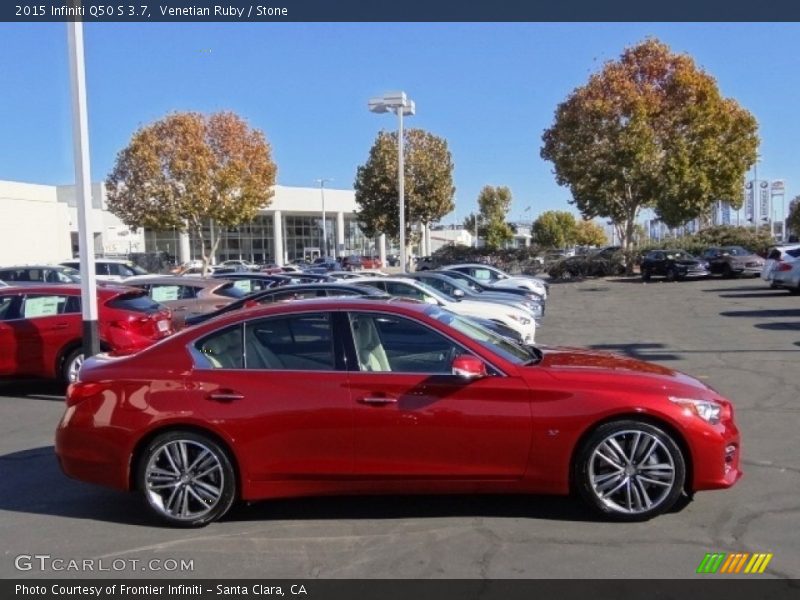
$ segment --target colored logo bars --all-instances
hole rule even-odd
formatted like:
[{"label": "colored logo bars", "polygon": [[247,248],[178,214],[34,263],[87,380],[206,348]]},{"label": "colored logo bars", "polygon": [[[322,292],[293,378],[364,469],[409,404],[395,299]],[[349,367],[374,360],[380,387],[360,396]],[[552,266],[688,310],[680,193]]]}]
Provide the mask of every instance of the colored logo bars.
[{"label": "colored logo bars", "polygon": [[773,553],[707,553],[696,570],[697,573],[706,574],[733,574],[742,573],[749,574],[764,573],[767,566],[773,557]]}]

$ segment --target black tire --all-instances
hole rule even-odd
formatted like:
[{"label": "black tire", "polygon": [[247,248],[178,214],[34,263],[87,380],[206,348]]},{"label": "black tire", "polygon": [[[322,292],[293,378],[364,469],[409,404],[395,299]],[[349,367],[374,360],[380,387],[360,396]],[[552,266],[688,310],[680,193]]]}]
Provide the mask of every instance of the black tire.
[{"label": "black tire", "polygon": [[722,274],[723,278],[729,279],[734,277],[734,274],[730,265],[726,263],[726,264],[723,265],[722,270]]},{"label": "black tire", "polygon": [[672,282],[672,281],[676,281],[678,278],[677,272],[674,267],[671,267],[667,269],[666,274],[666,280]]},{"label": "black tire", "polygon": [[641,277],[643,281],[649,281],[651,278],[651,272],[647,269],[642,269],[641,272]]},{"label": "black tire", "polygon": [[68,385],[75,382],[77,378],[77,373],[83,361],[83,350],[81,347],[77,347],[69,352],[62,361],[60,368],[60,375],[63,382]]},{"label": "black tire", "polygon": [[[139,456],[136,473],[136,486],[149,509],[161,520],[178,527],[200,527],[222,518],[235,502],[237,486],[236,475],[229,453],[217,442],[208,436],[191,431],[175,430],[159,435],[147,444]],[[181,454],[170,454],[171,462],[165,454],[179,447],[181,443],[185,444],[187,461],[190,467],[198,460],[200,465],[190,469],[183,469]],[[152,472],[151,467],[175,471],[176,475],[162,475]],[[199,469],[208,470],[208,474],[201,478],[189,477],[192,472],[196,474]],[[177,508],[185,495],[187,499],[178,511],[170,510],[171,505]],[[206,494],[215,497],[214,501],[201,497]],[[183,505],[187,509],[185,515],[181,515]],[[218,490],[218,494],[212,494],[209,490]],[[172,491],[168,488],[174,480]],[[151,489],[150,485],[162,487]],[[198,509],[190,513],[190,508]]]},{"label": "black tire", "polygon": [[[672,436],[662,429],[647,422],[636,420],[622,420],[604,424],[591,433],[578,450],[573,467],[573,486],[585,502],[594,510],[606,518],[618,521],[643,521],[670,510],[683,494],[686,477],[686,463],[682,451]],[[608,453],[614,461],[624,464],[621,471],[599,453]],[[606,443],[613,438],[622,449],[622,456]],[[633,450],[634,460],[628,462],[626,452]],[[622,504],[616,503],[619,495]],[[658,480],[658,485],[649,482]],[[652,444],[648,454],[648,444]]]}]

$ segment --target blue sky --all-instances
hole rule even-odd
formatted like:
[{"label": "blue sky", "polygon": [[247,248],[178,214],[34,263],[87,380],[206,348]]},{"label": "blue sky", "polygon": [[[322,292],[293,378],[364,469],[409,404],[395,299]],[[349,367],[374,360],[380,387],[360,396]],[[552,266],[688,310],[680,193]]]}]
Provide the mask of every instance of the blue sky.
[{"label": "blue sky", "polygon": [[[519,218],[527,206],[526,220],[547,209],[568,209],[569,191],[556,185],[549,164],[538,158],[542,131],[551,124],[556,105],[606,60],[616,58],[625,47],[654,35],[678,51],[688,52],[716,78],[723,93],[735,98],[758,118],[762,142],[759,178],[785,178],[788,199],[800,193],[798,150],[800,146],[800,52],[796,48],[798,24],[423,24],[104,24],[85,25],[92,177],[99,181],[110,171],[115,156],[136,129],[174,110],[233,110],[264,131],[273,148],[280,185],[309,186],[319,177],[332,178],[331,187],[351,189],[357,165],[363,163],[378,130],[396,128],[396,117],[368,113],[367,98],[394,90],[405,90],[417,103],[417,114],[406,123],[447,138],[454,160],[458,219],[475,209],[478,192],[485,184],[510,186],[514,197],[511,218]],[[0,55],[0,179],[56,184],[74,181],[65,24],[3,24],[0,29],[5,49]]]}]

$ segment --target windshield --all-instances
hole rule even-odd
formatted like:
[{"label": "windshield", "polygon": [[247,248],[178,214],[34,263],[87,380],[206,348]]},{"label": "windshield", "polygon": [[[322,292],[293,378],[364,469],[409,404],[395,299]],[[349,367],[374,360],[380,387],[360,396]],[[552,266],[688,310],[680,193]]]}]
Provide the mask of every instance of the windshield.
[{"label": "windshield", "polygon": [[438,309],[432,309],[428,314],[439,321],[453,328],[477,342],[492,352],[517,365],[538,363],[538,355],[535,351],[530,350],[508,338],[504,337],[485,328],[472,320],[454,314],[446,310]]},{"label": "windshield", "polygon": [[682,250],[676,251],[667,251],[667,258],[675,260],[690,260],[694,258],[693,256]]},{"label": "windshield", "polygon": [[731,247],[723,248],[723,252],[725,252],[732,256],[748,256],[753,253],[742,247],[736,246]]}]

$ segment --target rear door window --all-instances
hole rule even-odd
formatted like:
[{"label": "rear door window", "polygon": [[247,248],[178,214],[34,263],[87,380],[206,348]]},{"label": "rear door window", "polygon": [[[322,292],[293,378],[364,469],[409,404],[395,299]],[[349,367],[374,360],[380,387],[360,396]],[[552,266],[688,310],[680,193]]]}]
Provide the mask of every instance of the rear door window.
[{"label": "rear door window", "polygon": [[147,314],[161,310],[163,307],[157,302],[144,293],[138,293],[132,292],[115,297],[107,302],[106,306],[113,309],[125,310]]},{"label": "rear door window", "polygon": [[331,316],[326,313],[313,313],[248,322],[246,326],[245,343],[247,369],[324,371],[335,370],[334,346],[331,321]]},{"label": "rear door window", "polygon": [[27,319],[54,316],[65,313],[68,297],[61,295],[31,294],[26,294],[23,304],[22,316]]}]

